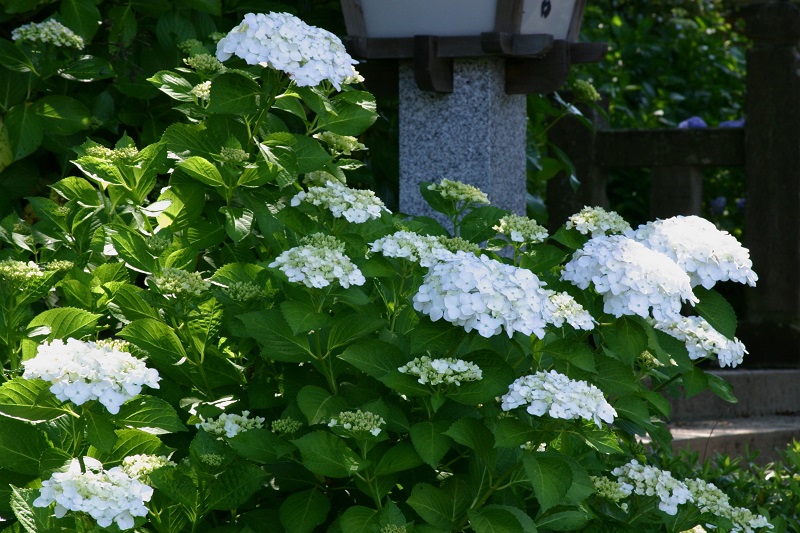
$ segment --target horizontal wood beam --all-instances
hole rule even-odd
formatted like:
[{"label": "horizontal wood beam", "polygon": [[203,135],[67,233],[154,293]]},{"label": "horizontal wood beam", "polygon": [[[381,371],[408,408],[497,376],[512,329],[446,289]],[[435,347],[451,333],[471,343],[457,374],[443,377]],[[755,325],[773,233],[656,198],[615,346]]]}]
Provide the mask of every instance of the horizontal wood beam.
[{"label": "horizontal wood beam", "polygon": [[745,161],[744,128],[697,128],[699,129],[603,130],[597,132],[595,148],[595,164],[603,168],[626,167],[647,168],[677,166],[726,167],[743,166]]},{"label": "horizontal wood beam", "polygon": [[[543,57],[552,48],[554,40],[551,34],[515,34],[495,32],[490,32],[475,36],[435,36],[438,58],[463,58],[507,55],[517,57]],[[409,59],[414,57],[415,47],[415,37],[385,38],[349,37],[344,41],[354,56],[366,59]]]}]

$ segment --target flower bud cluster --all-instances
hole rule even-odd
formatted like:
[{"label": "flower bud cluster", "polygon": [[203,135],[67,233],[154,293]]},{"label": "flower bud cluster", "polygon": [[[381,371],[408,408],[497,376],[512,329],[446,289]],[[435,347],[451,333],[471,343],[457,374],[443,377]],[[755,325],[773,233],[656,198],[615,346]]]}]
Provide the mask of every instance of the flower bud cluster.
[{"label": "flower bud cluster", "polygon": [[211,81],[204,81],[192,87],[192,89],[188,92],[202,102],[206,102],[210,100]]},{"label": "flower bud cluster", "polygon": [[209,54],[198,54],[184,59],[184,63],[196,71],[206,75],[210,75],[216,73],[224,68],[221,62],[213,56]]},{"label": "flower bud cluster", "polygon": [[247,162],[250,157],[248,153],[240,148],[222,147],[220,151],[220,157],[223,161],[231,163],[241,164]]},{"label": "flower bud cluster", "polygon": [[235,281],[222,289],[222,292],[231,300],[243,303],[256,299],[264,297],[266,294],[260,287],[253,283],[248,281],[243,282]]},{"label": "flower bud cluster", "polygon": [[582,234],[586,235],[591,234],[592,237],[596,237],[611,234],[621,234],[631,229],[630,225],[617,213],[613,211],[607,211],[600,207],[590,207],[586,206],[578,213],[571,216],[568,220],[565,225],[568,230],[574,228]]},{"label": "flower bud cluster", "polygon": [[282,434],[293,434],[300,430],[303,426],[303,423],[290,417],[278,419],[272,422],[271,427],[272,432]]},{"label": "flower bud cluster", "polygon": [[496,261],[484,256],[478,257],[465,251],[452,254],[441,254],[438,262],[430,268],[413,300],[414,309],[427,315],[434,321],[441,319],[464,328],[468,332],[474,329],[481,335],[488,338],[504,330],[510,338],[517,331],[542,338],[545,332],[546,322],[544,301],[547,297],[543,284],[532,272]]},{"label": "flower bud cluster", "polygon": [[480,254],[481,250],[478,245],[460,237],[451,237],[439,236],[438,238],[439,242],[444,248],[453,253],[460,252],[466,252],[475,255]]},{"label": "flower bud cluster", "polygon": [[357,411],[344,411],[339,413],[336,418],[329,420],[328,427],[337,427],[354,434],[363,434],[368,433],[374,436],[378,436],[382,431],[380,427],[386,423],[383,418],[369,411],[355,410]]},{"label": "flower bud cluster", "polygon": [[582,418],[594,422],[601,428],[601,421],[612,423],[617,415],[616,411],[605,399],[601,390],[585,381],[573,380],[555,370],[548,372],[537,372],[536,374],[520,377],[509,386],[509,392],[501,397],[501,407],[505,412],[527,404],[526,412],[534,416],[541,416],[546,413],[553,418],[568,419]]},{"label": "flower bud cluster", "polygon": [[436,263],[438,255],[447,250],[440,242],[439,237],[418,234],[410,231],[401,230],[391,235],[383,237],[371,243],[370,248],[371,252],[379,252],[387,257],[405,259],[419,264],[424,267],[430,267]]},{"label": "flower bud cluster", "polygon": [[150,455],[144,454],[136,454],[124,458],[121,465],[122,471],[129,476],[146,484],[150,483],[150,474],[157,469],[166,466],[176,466],[176,464],[165,456]]},{"label": "flower bud cluster", "polygon": [[297,86],[316,86],[327,79],[337,90],[349,79],[353,77],[353,65],[358,64],[347,53],[340,39],[328,31],[308,25],[298,18],[287,13],[249,14],[244,15],[243,22],[235,27],[217,43],[216,58],[223,62],[234,55],[243,59],[250,65],[258,64],[286,73]]},{"label": "flower bud cluster", "polygon": [[360,286],[364,284],[366,280],[361,272],[344,253],[344,244],[333,237],[322,234],[315,234],[303,239],[304,244],[290,249],[280,254],[268,267],[273,268],[279,268],[288,278],[292,282],[298,282],[310,288],[323,288],[337,281],[344,289],[354,285]]},{"label": "flower bud cluster", "polygon": [[597,495],[603,498],[617,503],[626,498],[633,492],[633,485],[623,482],[611,479],[604,476],[590,476],[594,486]]},{"label": "flower bud cluster", "polygon": [[144,517],[149,512],[145,504],[153,496],[153,489],[128,475],[119,467],[103,470],[101,462],[89,457],[83,457],[87,472],[81,472],[79,459],[73,459],[67,471],[53,473],[49,479],[43,481],[39,496],[33,502],[33,507],[47,507],[55,501],[55,516],[60,519],[69,511],[85,512],[97,521],[98,527],[107,528],[114,522],[122,530],[134,528],[134,517]]},{"label": "flower bud cluster", "polygon": [[201,274],[197,272],[188,272],[180,269],[172,268],[163,268],[160,276],[154,276],[153,281],[163,295],[178,297],[182,296],[191,297],[197,297],[201,296],[208,291],[211,285],[208,281],[203,280]]},{"label": "flower bud cluster", "polygon": [[313,137],[324,142],[334,151],[340,154],[351,155],[352,152],[366,150],[366,146],[358,141],[356,137],[341,135],[328,131],[324,131],[314,135]]},{"label": "flower bud cluster", "polygon": [[488,196],[478,188],[465,183],[444,178],[438,183],[433,183],[427,186],[428,190],[435,191],[439,193],[444,199],[454,201],[458,203],[461,202],[468,205],[473,204],[490,204]]},{"label": "flower bud cluster", "polygon": [[74,266],[74,262],[67,260],[53,260],[48,262],[43,265],[44,270],[49,271],[67,271],[71,270]]},{"label": "flower bud cluster", "polygon": [[407,533],[407,529],[404,525],[400,526],[392,524],[388,524],[381,527],[378,533]]},{"label": "flower bud cluster", "polygon": [[594,329],[596,321],[587,310],[576,301],[572,296],[565,292],[558,292],[547,289],[544,290],[548,298],[544,302],[544,312],[545,320],[557,327],[561,327],[565,321],[575,329],[590,330]]},{"label": "flower bud cluster", "polygon": [[748,353],[743,343],[738,338],[730,339],[716,331],[704,318],[698,316],[680,317],[675,320],[657,322],[651,321],[654,327],[684,342],[691,360],[716,356],[721,367],[735,367],[743,362],[744,355]]},{"label": "flower bud cluster", "polygon": [[589,103],[601,100],[601,96],[594,86],[589,81],[583,80],[576,80],[573,84],[573,92],[576,101]]},{"label": "flower bud cluster", "polygon": [[290,202],[291,206],[297,206],[304,201],[313,205],[323,207],[331,211],[332,215],[336,218],[344,217],[350,223],[362,223],[372,219],[377,219],[381,217],[382,212],[390,212],[373,191],[352,189],[337,181],[327,181],[324,186],[315,186],[309,187],[308,191],[302,191],[295,195]]},{"label": "flower bud cluster", "polygon": [[323,187],[330,181],[336,181],[346,186],[346,181],[342,178],[336,176],[324,170],[317,170],[305,174],[303,181],[304,184]]},{"label": "flower bud cluster", "polygon": [[219,437],[225,436],[231,438],[244,431],[255,428],[259,429],[263,428],[264,418],[256,416],[250,419],[250,411],[244,410],[241,415],[235,414],[223,413],[216,419],[211,418],[196,424],[196,427]]},{"label": "flower bud cluster", "polygon": [[11,34],[12,41],[28,41],[34,43],[51,44],[58,47],[73,48],[80,50],[84,49],[84,42],[83,38],[76,34],[70,29],[54,19],[50,19],[39,23],[31,23],[23,25],[13,30]]},{"label": "flower bud cluster", "polygon": [[8,282],[15,287],[19,287],[32,278],[37,278],[42,276],[42,272],[35,262],[24,262],[11,259],[0,261],[0,277]]},{"label": "flower bud cluster", "polygon": [[71,401],[79,406],[90,400],[98,400],[112,414],[117,414],[122,404],[138,395],[144,386],[159,388],[158,382],[160,378],[156,370],[146,367],[144,362],[134,357],[129,353],[102,346],[95,343],[69,338],[66,343],[58,339],[40,345],[35,357],[23,362],[25,379],[39,378],[52,383],[50,390],[61,401]]},{"label": "flower bud cluster", "polygon": [[688,276],[681,268],[665,255],[647,248],[639,242],[621,235],[593,237],[573,257],[565,266],[561,277],[582,289],[587,289],[592,283],[597,292],[603,296],[605,312],[618,317],[625,315],[638,315],[646,318],[651,308],[653,318],[660,320],[678,320],[683,300],[693,304],[698,301],[691,289]]},{"label": "flower bud cluster", "polygon": [[754,286],[758,278],[753,270],[749,252],[730,234],[717,228],[713,223],[698,216],[677,216],[663,220],[659,220],[642,225],[627,234],[651,249],[660,252],[669,257],[681,267],[690,277],[692,286],[702,285],[706,289],[712,288],[717,282],[730,280]]},{"label": "flower bud cluster", "polygon": [[545,241],[548,237],[548,233],[547,229],[541,226],[534,220],[514,214],[510,214],[500,219],[499,224],[493,227],[494,230],[507,237],[510,241],[520,243],[540,243]]},{"label": "flower bud cluster", "polygon": [[617,481],[632,487],[632,493],[643,496],[657,496],[660,501],[658,505],[660,510],[672,516],[676,515],[678,511],[678,505],[693,501],[693,496],[686,484],[674,478],[669,471],[664,471],[652,466],[641,464],[634,458],[628,463],[611,471],[612,475],[617,476]]},{"label": "flower bud cluster", "polygon": [[476,364],[459,359],[451,358],[442,358],[432,359],[426,355],[415,359],[397,369],[402,373],[418,377],[418,383],[423,384],[437,385],[442,384],[454,384],[459,387],[462,382],[479,381],[482,377],[482,371]]},{"label": "flower bud cluster", "polygon": [[113,149],[100,145],[94,145],[86,148],[86,155],[100,159],[106,160],[112,163],[132,163],[137,156],[139,152],[137,148],[131,146]]}]

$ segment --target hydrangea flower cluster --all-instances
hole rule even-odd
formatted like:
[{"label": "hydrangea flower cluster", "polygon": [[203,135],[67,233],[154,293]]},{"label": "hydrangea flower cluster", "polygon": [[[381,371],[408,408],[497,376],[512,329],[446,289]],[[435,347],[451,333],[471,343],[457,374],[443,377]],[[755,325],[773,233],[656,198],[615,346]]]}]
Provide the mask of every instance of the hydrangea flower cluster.
[{"label": "hydrangea flower cluster", "polygon": [[695,360],[703,358],[716,356],[721,367],[735,367],[743,362],[744,355],[748,353],[743,343],[738,338],[730,339],[716,331],[704,318],[697,316],[681,317],[675,320],[657,322],[651,321],[654,327],[684,342],[691,360]]},{"label": "hydrangea flower cluster", "polygon": [[438,183],[433,183],[428,186],[428,190],[435,191],[439,193],[444,199],[451,200],[465,205],[480,204],[486,205],[490,203],[488,196],[478,188],[458,181],[455,181],[444,178]]},{"label": "hydrangea flower cluster", "polygon": [[355,410],[357,411],[344,411],[339,413],[336,418],[329,420],[328,427],[336,427],[355,434],[363,434],[368,433],[374,436],[378,436],[382,430],[380,427],[386,423],[383,418],[369,411]]},{"label": "hydrangea flower cluster", "polygon": [[611,474],[618,477],[617,481],[631,486],[633,493],[644,496],[657,496],[660,501],[658,505],[660,510],[672,516],[676,515],[678,511],[678,505],[693,501],[693,496],[686,484],[674,478],[671,473],[649,465],[642,465],[634,458],[628,463],[612,470]]},{"label": "hydrangea flower cluster", "polygon": [[344,253],[344,244],[334,237],[321,234],[315,234],[304,238],[301,245],[290,249],[280,254],[269,266],[273,268],[277,267],[288,277],[289,281],[301,283],[309,288],[323,288],[337,281],[344,289],[354,285],[360,286],[364,284],[366,280],[362,273]]},{"label": "hydrangea flower cluster", "polygon": [[196,424],[196,427],[219,437],[225,436],[231,438],[244,431],[255,428],[259,429],[263,428],[264,418],[256,416],[250,419],[250,411],[244,410],[241,415],[229,413],[223,413],[216,419],[211,418]]},{"label": "hydrangea flower cluster", "polygon": [[[629,496],[633,491],[633,485],[623,482],[611,479],[604,476],[591,476],[592,481],[597,495],[605,499],[618,503]],[[619,504],[624,509],[628,508],[626,503]]]},{"label": "hydrangea flower cluster", "polygon": [[569,217],[565,225],[568,230],[574,228],[582,234],[586,235],[591,234],[592,237],[596,237],[611,234],[622,234],[631,229],[629,223],[622,218],[619,214],[613,211],[607,211],[600,207],[590,207],[586,206],[580,212]]},{"label": "hydrangea flower cluster", "polygon": [[540,243],[545,241],[548,237],[548,233],[547,229],[541,226],[534,220],[514,214],[510,214],[500,219],[499,224],[493,227],[494,230],[507,237],[510,241],[518,243]]},{"label": "hydrangea flower cluster", "polygon": [[391,235],[383,237],[371,243],[369,248],[373,252],[379,252],[388,257],[404,259],[417,263],[424,267],[430,267],[437,262],[437,257],[446,249],[441,243],[438,237],[418,234],[410,231],[401,230]]},{"label": "hydrangea flower cluster", "polygon": [[625,315],[637,315],[647,318],[652,308],[652,317],[659,321],[679,319],[682,302],[687,301],[693,305],[698,301],[691,288],[688,275],[666,255],[646,248],[643,244],[622,235],[593,237],[580,249],[566,265],[561,277],[582,289],[587,289],[591,283],[597,292],[603,296],[604,311],[618,317]]},{"label": "hydrangea flower cluster", "polygon": [[358,141],[356,137],[352,136],[341,135],[328,131],[324,131],[313,135],[313,137],[324,142],[334,151],[340,154],[351,155],[352,152],[366,150],[366,146]]},{"label": "hydrangea flower cluster", "polygon": [[481,251],[478,245],[460,237],[450,237],[440,236],[439,241],[442,246],[449,251],[455,253],[460,251],[475,255],[480,254]]},{"label": "hydrangea flower cluster", "polygon": [[54,19],[50,19],[39,23],[31,23],[23,25],[13,30],[11,34],[12,41],[28,41],[34,43],[51,44],[58,47],[73,48],[80,50],[84,49],[84,42],[83,38],[76,34],[70,29]]},{"label": "hydrangea flower cluster", "polygon": [[240,164],[244,163],[248,161],[250,157],[248,153],[240,148],[226,147],[222,147],[220,150],[220,158],[225,162],[229,163]]},{"label": "hydrangea flower cluster", "polygon": [[0,277],[15,286],[20,286],[30,279],[41,277],[43,274],[35,262],[24,262],[11,259],[0,261]]},{"label": "hydrangea flower cluster", "polygon": [[66,271],[71,270],[74,266],[74,262],[66,260],[53,260],[44,264],[43,267],[46,271]]},{"label": "hydrangea flower cluster", "polygon": [[119,467],[103,470],[101,462],[89,457],[83,457],[87,472],[81,472],[79,459],[73,459],[67,471],[53,473],[49,479],[43,481],[39,496],[33,502],[34,507],[46,507],[55,502],[54,516],[61,518],[69,511],[85,512],[95,519],[100,527],[105,528],[114,523],[122,530],[134,528],[134,517],[145,517],[148,512],[145,502],[149,501],[153,494],[153,489],[128,475]]},{"label": "hydrangea flower cluster", "polygon": [[534,334],[541,339],[544,335],[546,324],[544,313],[546,294],[539,279],[529,270],[517,268],[483,256],[479,257],[464,251],[453,254],[442,254],[436,264],[430,268],[413,300],[414,309],[427,315],[434,321],[441,319],[464,328],[468,332],[474,329],[481,335],[488,338],[505,330],[510,338],[517,330],[527,335]]},{"label": "hydrangea flower cluster", "polygon": [[163,295],[177,297],[183,296],[188,297],[199,297],[209,290],[211,284],[202,278],[201,274],[197,272],[190,272],[175,268],[163,268],[160,276],[153,276],[153,281]]},{"label": "hydrangea flower cluster", "polygon": [[205,81],[195,85],[189,92],[192,95],[202,102],[208,102],[210,98],[211,81]]},{"label": "hydrangea flower cluster", "polygon": [[69,338],[66,343],[58,339],[40,345],[35,357],[23,362],[25,379],[39,378],[52,383],[50,390],[61,401],[71,401],[78,406],[90,400],[98,400],[112,414],[117,414],[122,404],[138,395],[144,386],[159,388],[158,382],[160,378],[156,370],[146,367],[145,363],[130,354],[90,342]]},{"label": "hydrangea flower cluster", "polygon": [[134,161],[139,153],[138,149],[132,146],[112,149],[98,144],[91,146],[86,149],[86,155],[100,159],[106,160],[112,163],[130,163]]},{"label": "hydrangea flower cluster", "polygon": [[340,39],[326,30],[311,26],[289,13],[248,14],[244,16],[243,22],[235,27],[217,43],[216,58],[223,62],[234,55],[243,59],[250,65],[258,64],[284,72],[292,79],[297,86],[316,86],[327,79],[338,91],[343,83],[354,75],[354,66],[357,62],[348,55]]},{"label": "hydrangea flower cluster", "polygon": [[136,454],[124,458],[121,465],[122,471],[129,476],[146,484],[150,483],[149,475],[157,469],[166,466],[176,466],[176,464],[165,456],[150,455],[144,454]]},{"label": "hydrangea flower cluster", "polygon": [[659,220],[642,225],[627,234],[651,249],[668,256],[690,275],[692,286],[702,285],[705,289],[710,289],[719,281],[730,280],[755,286],[758,277],[752,269],[752,263],[748,251],[730,234],[717,228],[713,223],[698,216],[678,216],[663,220]]},{"label": "hydrangea flower cluster", "polygon": [[265,297],[265,292],[260,287],[253,283],[247,281],[243,282],[239,281],[233,281],[226,287],[221,290],[228,298],[235,301],[244,303],[255,299]]},{"label": "hydrangea flower cluster", "polygon": [[209,54],[198,54],[184,59],[184,63],[196,71],[206,75],[210,75],[216,73],[224,68],[221,62],[213,56]]},{"label": "hydrangea flower cluster", "polygon": [[336,181],[344,185],[347,184],[343,177],[338,177],[324,170],[318,170],[304,174],[303,183],[309,185],[324,187],[328,181]]},{"label": "hydrangea flower cluster", "polygon": [[276,433],[285,434],[292,434],[298,431],[303,427],[303,423],[294,419],[290,417],[278,419],[272,422],[271,427],[272,432]]},{"label": "hydrangea flower cluster", "polygon": [[462,382],[479,381],[482,377],[482,371],[476,364],[459,359],[451,358],[442,358],[432,359],[428,356],[421,356],[398,368],[401,373],[408,374],[418,377],[417,381],[421,384],[437,385],[442,384],[454,384],[459,387]]},{"label": "hydrangea flower cluster", "polygon": [[596,321],[587,310],[576,301],[569,293],[553,291],[545,288],[547,298],[544,302],[544,314],[546,322],[552,324],[557,327],[561,327],[565,321],[575,329],[590,330],[594,329]]},{"label": "hydrangea flower cluster", "polygon": [[297,206],[304,201],[313,205],[323,207],[331,211],[332,215],[336,218],[344,217],[350,223],[362,223],[372,219],[377,219],[381,217],[382,212],[389,212],[382,202],[373,191],[352,189],[337,181],[327,181],[324,186],[315,186],[309,187],[308,191],[302,191],[295,195],[290,202],[291,206]]},{"label": "hydrangea flower cluster", "polygon": [[582,418],[594,422],[601,428],[601,422],[612,423],[617,414],[614,408],[607,402],[601,390],[585,381],[573,380],[555,370],[548,372],[537,372],[536,374],[520,377],[510,385],[508,393],[501,397],[501,407],[505,412],[527,404],[526,412],[535,416],[541,416],[546,413],[553,418],[568,419]]}]

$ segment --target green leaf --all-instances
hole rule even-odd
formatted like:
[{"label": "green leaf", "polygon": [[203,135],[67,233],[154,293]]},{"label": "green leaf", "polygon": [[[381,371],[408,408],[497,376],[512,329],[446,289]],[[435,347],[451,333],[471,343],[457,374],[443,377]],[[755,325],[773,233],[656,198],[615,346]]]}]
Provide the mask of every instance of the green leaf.
[{"label": "green leaf", "polygon": [[553,268],[562,264],[569,254],[557,247],[549,244],[537,244],[533,245],[528,245],[527,249],[520,259],[520,267],[528,269],[537,274],[541,274],[549,271]]},{"label": "green leaf", "polygon": [[355,533],[371,533],[378,530],[381,524],[380,515],[379,511],[361,506],[354,506],[346,509],[340,518],[340,523],[342,532]]},{"label": "green leaf", "polygon": [[738,401],[733,392],[733,386],[724,379],[714,374],[706,373],[708,385],[712,392],[722,399],[730,403],[737,403]]},{"label": "green leaf", "polygon": [[43,139],[43,126],[40,117],[37,115],[33,106],[26,103],[22,103],[11,108],[4,117],[5,124],[7,128],[13,156],[15,161],[22,159],[35,152],[41,144]]},{"label": "green leaf", "polygon": [[85,42],[89,42],[98,30],[99,26],[97,22],[102,19],[102,15],[96,5],[92,0],[61,0],[59,11],[63,23],[74,32],[81,36]]},{"label": "green leaf", "polygon": [[75,338],[80,339],[94,333],[98,321],[102,315],[91,313],[82,309],[65,307],[46,310],[36,316],[27,326],[28,331],[46,331],[38,328],[46,328],[47,334],[47,340]]},{"label": "green leaf", "polygon": [[182,0],[186,5],[192,9],[215,16],[221,16],[222,4],[221,0]]},{"label": "green leaf", "polygon": [[328,317],[319,312],[313,305],[307,303],[294,300],[286,300],[280,304],[281,311],[291,329],[295,335],[318,329],[327,323]]},{"label": "green leaf", "polygon": [[21,474],[38,475],[39,469],[39,460],[43,452],[52,446],[45,433],[38,427],[26,422],[0,416],[0,468],[7,469]]},{"label": "green leaf", "polygon": [[113,422],[109,419],[107,414],[91,409],[83,410],[83,418],[86,424],[87,438],[88,442],[101,453],[108,453],[112,451],[117,439]]},{"label": "green leaf", "polygon": [[237,282],[252,283],[257,281],[266,270],[264,268],[252,263],[247,263],[240,262],[236,263],[231,263],[224,265],[215,271],[210,280],[225,286],[228,286],[233,283]]},{"label": "green leaf", "polygon": [[22,73],[31,72],[35,72],[34,66],[31,60],[23,50],[10,41],[4,39],[0,39],[0,65],[12,71]]},{"label": "green leaf", "polygon": [[535,429],[516,418],[509,417],[497,420],[494,429],[495,446],[500,447],[516,449],[525,443],[532,440],[538,433]]},{"label": "green leaf", "polygon": [[294,134],[295,143],[292,147],[296,155],[297,164],[299,173],[307,173],[322,169],[332,158],[331,156],[315,138],[304,135]]},{"label": "green leaf", "polygon": [[[27,533],[51,532],[60,531],[74,531],[69,527],[74,527],[74,520],[70,517],[56,518],[51,511],[50,507],[42,507],[34,506],[33,502],[39,497],[39,490],[34,488],[19,488],[11,485],[10,506],[23,529]],[[10,531],[9,527],[3,531]]]},{"label": "green leaf", "polygon": [[575,250],[582,248],[584,244],[588,241],[589,237],[580,233],[577,229],[567,229],[564,227],[560,227],[552,237],[556,241],[570,249]]},{"label": "green leaf", "polygon": [[572,470],[568,462],[559,454],[547,452],[529,453],[523,456],[523,466],[532,485],[537,499],[543,512],[561,503],[564,499],[572,483]]},{"label": "green leaf", "polygon": [[628,420],[648,430],[656,428],[651,421],[648,407],[646,401],[641,397],[633,395],[618,398],[612,405],[617,412],[619,418]]},{"label": "green leaf", "polygon": [[647,336],[643,328],[633,319],[624,316],[617,319],[612,326],[602,328],[602,335],[609,349],[613,352],[613,356],[628,365],[632,366],[635,361],[648,346]]},{"label": "green leaf", "polygon": [[441,490],[426,483],[418,483],[414,487],[410,496],[406,502],[414,511],[428,523],[435,527],[449,531],[455,529],[460,515],[460,510],[456,504],[455,499]]},{"label": "green leaf", "polygon": [[6,416],[34,423],[50,420],[66,415],[75,415],[72,411],[63,407],[60,401],[49,391],[50,383],[40,379],[26,379],[17,377],[0,385],[0,413]]},{"label": "green leaf", "polygon": [[112,450],[107,453],[101,451],[94,447],[90,447],[88,456],[99,459],[107,469],[121,464],[125,457],[132,455],[144,454],[149,455],[157,455],[167,453],[169,449],[165,447],[157,437],[137,429],[121,429],[116,431],[117,439]]},{"label": "green leaf", "polygon": [[161,373],[165,373],[173,379],[179,379],[185,383],[192,383],[192,376],[188,368],[187,355],[180,340],[171,328],[158,320],[147,318],[143,318],[134,321],[120,331],[118,335],[122,338],[130,342],[149,353],[150,361]]},{"label": "green leaf", "polygon": [[443,321],[437,322],[422,321],[414,330],[414,334],[411,338],[410,353],[414,354],[428,352],[432,354],[447,353],[460,341],[463,336],[463,329],[454,327],[450,324]]},{"label": "green leaf", "polygon": [[421,195],[428,205],[434,210],[445,215],[449,218],[453,217],[456,213],[456,206],[454,201],[444,198],[439,191],[430,189],[432,182],[420,182],[419,189]]},{"label": "green leaf", "polygon": [[82,56],[59,71],[59,75],[70,80],[84,82],[89,82],[112,78],[115,76],[112,65],[106,60],[102,58],[90,56]]},{"label": "green leaf", "polygon": [[212,80],[208,111],[215,113],[246,115],[255,113],[258,109],[257,97],[261,92],[260,86],[251,79],[245,75],[229,71],[219,75]]},{"label": "green leaf", "polygon": [[309,425],[313,425],[328,421],[335,417],[347,407],[347,403],[343,398],[331,395],[325,390],[320,387],[312,385],[307,385],[301,389],[297,394],[297,401],[300,408],[308,421]]},{"label": "green leaf", "polygon": [[263,311],[258,311],[239,316],[238,320],[244,325],[247,335],[256,339],[262,347],[261,356],[267,359],[290,362],[305,362],[310,360],[312,354],[307,336],[303,334],[296,336],[287,323],[279,309],[270,309]]},{"label": "green leaf", "polygon": [[370,314],[360,313],[362,314],[350,314],[333,319],[331,329],[328,338],[328,351],[331,351],[338,347],[346,345],[354,341],[387,325],[387,321],[381,317]]},{"label": "green leaf", "polygon": [[596,385],[608,396],[620,396],[640,390],[641,386],[638,382],[631,367],[624,364],[615,359],[601,354],[596,354],[595,359],[597,370]]},{"label": "green leaf", "polygon": [[682,375],[682,381],[684,388],[687,397],[692,397],[707,389],[709,385],[708,378],[708,374],[696,367],[693,367]]},{"label": "green leaf", "polygon": [[582,370],[590,372],[596,372],[595,357],[593,352],[586,343],[571,339],[558,339],[547,344],[544,348],[543,355],[548,355],[558,360],[566,362]]},{"label": "green leaf", "polygon": [[240,456],[250,461],[262,464],[273,464],[285,456],[293,452],[295,448],[293,445],[269,430],[254,428],[237,434],[232,438],[228,439],[229,443]]},{"label": "green leaf", "polygon": [[187,322],[187,328],[189,333],[192,346],[198,353],[205,355],[209,347],[213,347],[216,339],[222,328],[223,309],[221,304],[212,298],[204,302],[198,306],[199,316],[195,317],[191,320]]},{"label": "green leaf", "polygon": [[359,370],[372,377],[379,379],[396,370],[407,362],[400,351],[396,347],[375,339],[365,339],[349,346],[337,357],[349,363]]},{"label": "green leaf", "polygon": [[144,301],[143,296],[146,291],[139,287],[126,283],[112,282],[103,286],[112,291],[111,299],[107,302],[108,309],[116,318],[128,322],[144,318],[158,319],[159,315],[156,309]]},{"label": "green leaf", "polygon": [[406,442],[400,442],[382,454],[380,459],[375,469],[375,475],[379,476],[383,476],[408,470],[415,468],[423,464],[423,461],[412,445]]},{"label": "green leaf", "polygon": [[737,325],[737,320],[735,312],[729,302],[721,295],[716,291],[698,286],[693,289],[694,293],[698,297],[699,301],[695,306],[697,313],[709,323],[713,328],[726,337],[732,340],[735,338],[735,332]]},{"label": "green leaf", "polygon": [[619,454],[624,453],[619,444],[619,439],[613,431],[598,428],[594,425],[589,423],[582,428],[580,435],[588,445],[602,453],[607,454]]},{"label": "green leaf", "polygon": [[584,511],[576,510],[564,510],[562,511],[554,511],[553,513],[539,517],[536,521],[536,526],[541,529],[549,531],[581,531],[588,522],[588,517]]},{"label": "green leaf", "polygon": [[126,264],[129,268],[146,274],[150,274],[157,271],[157,263],[155,259],[148,249],[144,236],[136,231],[124,226],[115,225],[115,226],[107,228],[111,230],[110,237],[116,251],[119,256]]},{"label": "green leaf", "polygon": [[254,218],[253,212],[245,208],[233,208],[223,207],[219,209],[225,217],[225,231],[234,243],[239,243],[251,234]]},{"label": "green leaf", "polygon": [[494,437],[490,430],[478,419],[470,418],[461,418],[453,423],[444,434],[450,437],[456,442],[467,447],[472,450],[488,465],[493,468],[493,466],[496,461],[496,453],[494,450]]},{"label": "green leaf", "polygon": [[482,206],[471,210],[461,221],[461,236],[467,240],[478,243],[490,238],[498,233],[492,227],[497,225],[500,219],[508,214],[508,211],[492,206]]},{"label": "green leaf", "polygon": [[309,470],[315,474],[333,478],[341,478],[350,477],[367,466],[358,456],[342,439],[326,431],[315,431],[292,441],[300,451],[303,465]]},{"label": "green leaf", "polygon": [[323,123],[324,128],[340,135],[358,136],[369,128],[377,118],[376,105],[374,96],[367,92],[361,91],[348,91],[340,93],[331,99],[331,103],[335,112],[335,116],[329,116],[327,121]]},{"label": "green leaf", "polygon": [[187,430],[174,408],[167,402],[157,397],[146,395],[140,395],[122,405],[118,414],[114,416],[114,422],[121,427],[128,427],[139,428],[155,434],[179,432]]},{"label": "green leaf", "polygon": [[69,135],[89,128],[92,121],[91,112],[79,101],[72,97],[60,95],[43,96],[33,104],[34,111],[41,119],[43,129],[47,132],[59,135]]},{"label": "green leaf", "polygon": [[108,38],[113,51],[118,47],[127,48],[131,45],[138,32],[138,25],[136,16],[132,9],[132,4],[127,4],[112,7],[108,12],[108,18],[110,22],[109,36]]},{"label": "green leaf", "polygon": [[[494,505],[483,506],[478,509],[470,509],[469,514],[471,527],[477,533],[522,533],[535,532],[536,530],[533,520],[520,510],[504,506]],[[524,528],[521,519],[526,521]]]},{"label": "green leaf", "polygon": [[297,157],[292,147],[267,142],[259,144],[259,151],[270,175],[274,175],[278,186],[282,188],[286,187],[295,182],[299,173]]},{"label": "green leaf", "polygon": [[192,156],[175,165],[188,175],[204,184],[216,187],[224,187],[226,184],[220,172],[215,165],[203,157],[197,156]]},{"label": "green leaf", "polygon": [[450,423],[448,420],[440,420],[435,422],[427,421],[416,423],[409,430],[409,434],[415,449],[424,462],[433,468],[437,468],[440,461],[451,447],[452,443],[452,439],[443,433],[449,429]]},{"label": "green leaf", "polygon": [[269,475],[258,466],[242,461],[236,461],[222,471],[207,488],[206,501],[208,508],[216,510],[229,510],[237,508],[247,502],[262,486]]},{"label": "green leaf", "polygon": [[156,470],[149,475],[153,487],[173,500],[190,508],[197,508],[200,504],[201,495],[195,482],[188,474],[189,467],[181,465],[177,467],[163,467]]},{"label": "green leaf", "polygon": [[[280,506],[280,520],[287,533],[311,533],[326,520],[331,505],[327,497],[315,488],[309,490],[298,492],[287,497]],[[342,529],[349,532],[354,530]]]}]

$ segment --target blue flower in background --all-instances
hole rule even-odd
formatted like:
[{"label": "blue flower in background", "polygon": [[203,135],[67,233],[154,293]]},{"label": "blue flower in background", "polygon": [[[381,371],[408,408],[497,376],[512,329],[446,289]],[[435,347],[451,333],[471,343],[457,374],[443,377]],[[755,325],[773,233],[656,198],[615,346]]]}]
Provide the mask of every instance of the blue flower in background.
[{"label": "blue flower in background", "polygon": [[745,118],[735,120],[720,122],[719,127],[735,128],[740,127],[744,127],[745,123]]},{"label": "blue flower in background", "polygon": [[724,211],[727,204],[727,199],[723,196],[719,196],[709,201],[709,208],[710,212],[714,215],[723,215]]},{"label": "blue flower in background", "polygon": [[683,121],[678,124],[678,128],[684,129],[691,128],[707,128],[706,122],[701,118],[697,116],[693,116]]}]

